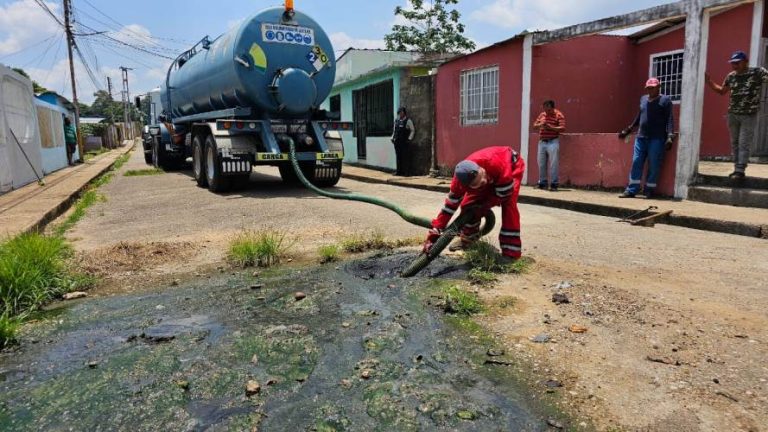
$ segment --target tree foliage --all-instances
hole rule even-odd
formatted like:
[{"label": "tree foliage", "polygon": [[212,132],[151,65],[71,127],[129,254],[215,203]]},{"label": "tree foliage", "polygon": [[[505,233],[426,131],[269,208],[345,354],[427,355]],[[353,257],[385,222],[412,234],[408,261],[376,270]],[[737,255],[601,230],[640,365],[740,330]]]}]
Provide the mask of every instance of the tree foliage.
[{"label": "tree foliage", "polygon": [[464,35],[465,26],[460,23],[460,14],[454,7],[460,0],[409,0],[411,8],[396,7],[394,13],[404,18],[409,24],[394,24],[391,32],[385,36],[386,49],[400,51],[416,51],[424,53],[459,53],[471,51],[475,48],[475,43]]},{"label": "tree foliage", "polygon": [[30,77],[26,71],[20,68],[16,67],[17,68],[12,68],[12,70],[18,73],[31,80],[33,85],[33,91],[35,94],[39,94],[48,91],[48,89],[42,86],[37,82]]}]

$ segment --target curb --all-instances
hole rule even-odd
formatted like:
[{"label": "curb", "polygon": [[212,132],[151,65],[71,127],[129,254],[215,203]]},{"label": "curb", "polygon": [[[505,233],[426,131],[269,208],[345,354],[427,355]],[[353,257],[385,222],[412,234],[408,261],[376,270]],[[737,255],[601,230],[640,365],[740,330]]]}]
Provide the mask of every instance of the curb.
[{"label": "curb", "polygon": [[[667,217],[658,219],[657,223],[693,229],[737,235],[764,239],[768,239],[768,225],[760,225],[731,221],[725,221],[714,219],[673,214]],[[623,218],[638,211],[637,209],[584,202],[578,202],[561,199],[539,197],[527,195],[521,193],[518,200],[519,203],[536,205],[563,209],[577,212],[609,217]],[[342,173],[342,177],[363,182],[383,184],[447,193],[449,189],[449,185],[422,185],[396,180],[387,180],[374,178],[353,174]]]},{"label": "curb", "polygon": [[92,176],[85,182],[71,193],[57,205],[46,212],[37,220],[19,234],[34,232],[41,232],[49,223],[65,213],[82,194],[82,193],[94,180],[103,175],[113,167],[118,158],[130,152],[134,149],[135,145],[130,145],[126,151],[118,154],[112,162]]}]

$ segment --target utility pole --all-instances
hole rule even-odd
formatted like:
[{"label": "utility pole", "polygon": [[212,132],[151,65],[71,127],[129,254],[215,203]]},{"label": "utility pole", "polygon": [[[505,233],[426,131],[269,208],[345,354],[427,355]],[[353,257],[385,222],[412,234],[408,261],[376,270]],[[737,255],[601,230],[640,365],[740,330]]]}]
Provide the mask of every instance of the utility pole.
[{"label": "utility pole", "polygon": [[122,66],[120,68],[122,72],[123,87],[122,94],[124,110],[124,117],[125,127],[126,133],[130,139],[134,138],[133,130],[133,126],[130,119],[130,98],[128,76],[128,71],[133,70],[133,69]]},{"label": "utility pole", "polygon": [[75,127],[77,132],[78,146],[81,160],[83,160],[83,144],[80,126],[80,118],[79,105],[77,95],[75,74],[74,69],[73,48],[75,44],[74,36],[72,31],[71,22],[71,16],[72,12],[71,7],[71,0],[63,0],[64,17],[65,25],[65,31],[67,39],[68,52],[70,73],[71,77],[72,96],[73,100],[75,115]]},{"label": "utility pole", "polygon": [[107,108],[110,122],[110,126],[108,132],[109,139],[111,148],[117,148],[118,144],[114,135],[114,116],[113,105],[112,84],[111,77],[107,76],[106,78],[107,82],[108,94],[108,103]]}]

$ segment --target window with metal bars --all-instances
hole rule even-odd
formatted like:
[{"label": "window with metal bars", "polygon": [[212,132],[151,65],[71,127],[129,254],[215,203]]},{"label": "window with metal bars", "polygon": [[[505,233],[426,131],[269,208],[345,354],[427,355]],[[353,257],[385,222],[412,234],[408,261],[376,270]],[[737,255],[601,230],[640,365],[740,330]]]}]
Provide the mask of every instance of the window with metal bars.
[{"label": "window with metal bars", "polygon": [[460,116],[462,125],[472,125],[494,123],[498,122],[499,88],[499,70],[498,66],[493,66],[472,70],[462,71],[460,78]]},{"label": "window with metal bars", "polygon": [[654,77],[660,80],[660,90],[661,94],[669,96],[673,102],[680,102],[682,93],[683,50],[655,54],[650,56],[650,66],[649,77]]},{"label": "window with metal bars", "polygon": [[365,121],[366,136],[375,137],[387,137],[392,135],[394,120],[393,81],[389,80],[354,91],[353,95],[354,105],[353,118],[354,122]]}]

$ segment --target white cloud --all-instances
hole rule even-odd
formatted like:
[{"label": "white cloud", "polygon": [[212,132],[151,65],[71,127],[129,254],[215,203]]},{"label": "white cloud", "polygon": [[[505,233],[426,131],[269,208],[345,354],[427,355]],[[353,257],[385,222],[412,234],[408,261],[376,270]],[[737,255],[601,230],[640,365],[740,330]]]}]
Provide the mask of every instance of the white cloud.
[{"label": "white cloud", "polygon": [[523,0],[496,0],[470,13],[470,19],[505,29],[526,30],[550,30],[597,19],[625,13],[665,3],[668,0],[641,0],[634,3],[628,2],[617,2],[613,0],[589,0],[550,2]]},{"label": "white cloud", "polygon": [[144,26],[136,24],[125,25],[119,32],[110,32],[110,37],[111,37],[125,43],[136,44],[137,42],[149,45],[155,45],[156,43],[151,37],[151,32]]},{"label": "white cloud", "polygon": [[343,32],[339,32],[328,35],[336,52],[342,51],[348,48],[369,49],[382,49],[385,47],[385,43],[383,39],[367,39],[355,38]]},{"label": "white cloud", "polygon": [[524,28],[530,30],[542,30],[562,27],[566,21],[570,18],[571,10],[577,8],[583,2],[533,2],[522,0],[495,0],[495,1],[474,11],[470,15],[471,19],[503,28],[511,29],[516,28]]},{"label": "white cloud", "polygon": [[[33,0],[20,0],[0,7],[0,55],[5,55],[17,52],[43,40],[61,30],[60,26],[39,6]],[[61,15],[59,3],[47,2],[46,4],[57,17]]]}]

